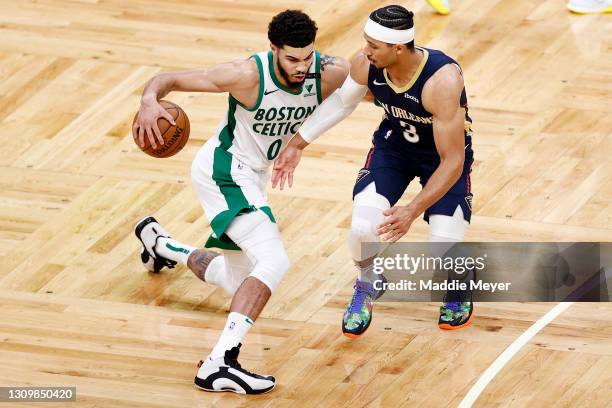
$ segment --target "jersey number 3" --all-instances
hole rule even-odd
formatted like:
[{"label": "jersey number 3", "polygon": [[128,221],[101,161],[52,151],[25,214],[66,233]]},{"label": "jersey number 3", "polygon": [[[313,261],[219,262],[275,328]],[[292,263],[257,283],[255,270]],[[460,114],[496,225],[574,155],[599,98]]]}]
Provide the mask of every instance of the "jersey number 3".
[{"label": "jersey number 3", "polygon": [[400,125],[404,128],[403,134],[404,138],[409,142],[413,143],[417,143],[419,140],[419,135],[416,133],[417,131],[415,126],[409,123],[402,121],[400,121]]}]

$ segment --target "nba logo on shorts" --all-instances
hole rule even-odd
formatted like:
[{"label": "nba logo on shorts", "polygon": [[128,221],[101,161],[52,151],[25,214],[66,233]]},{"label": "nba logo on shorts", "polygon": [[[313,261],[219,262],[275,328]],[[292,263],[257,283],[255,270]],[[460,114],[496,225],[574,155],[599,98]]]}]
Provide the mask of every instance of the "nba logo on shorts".
[{"label": "nba logo on shorts", "polygon": [[233,330],[233,329],[235,326],[235,322],[231,322],[229,326],[229,329],[232,330]]},{"label": "nba logo on shorts", "polygon": [[358,173],[357,179],[356,182],[357,183],[370,173],[370,170],[363,168]]},{"label": "nba logo on shorts", "polygon": [[472,203],[473,195],[474,194],[470,193],[465,197],[465,200],[470,210],[472,210]]}]

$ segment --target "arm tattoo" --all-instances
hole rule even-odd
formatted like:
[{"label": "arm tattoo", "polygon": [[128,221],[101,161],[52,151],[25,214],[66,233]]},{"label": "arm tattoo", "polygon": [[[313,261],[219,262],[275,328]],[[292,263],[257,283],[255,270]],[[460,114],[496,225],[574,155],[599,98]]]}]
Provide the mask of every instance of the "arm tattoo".
[{"label": "arm tattoo", "polygon": [[321,57],[321,70],[324,71],[326,66],[329,65],[335,65],[336,59],[336,57],[325,54],[321,54],[320,59]]},{"label": "arm tattoo", "polygon": [[218,253],[211,251],[198,250],[194,250],[190,255],[188,259],[188,266],[190,269],[200,280],[204,281],[205,272],[207,268],[210,263],[215,257],[219,255]]}]

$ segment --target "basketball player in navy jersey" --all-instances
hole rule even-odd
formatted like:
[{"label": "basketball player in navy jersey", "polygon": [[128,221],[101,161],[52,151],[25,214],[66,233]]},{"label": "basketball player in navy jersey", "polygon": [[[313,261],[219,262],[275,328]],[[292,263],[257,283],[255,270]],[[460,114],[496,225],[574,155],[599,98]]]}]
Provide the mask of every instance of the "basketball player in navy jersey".
[{"label": "basketball player in navy jersey", "polygon": [[[369,91],[384,110],[383,118],[373,137],[373,145],[357,178],[353,194],[354,201],[351,228],[348,239],[349,248],[359,272],[353,296],[343,316],[343,333],[352,338],[359,336],[368,328],[372,319],[372,307],[380,286],[374,284],[378,278],[373,272],[373,261],[380,249],[373,249],[371,253],[363,253],[362,242],[395,242],[406,234],[414,220],[422,215],[429,224],[429,241],[450,243],[462,241],[471,217],[471,190],[470,175],[473,153],[471,146],[471,120],[469,116],[462,72],[457,62],[440,51],[414,46],[413,13],[400,6],[393,5],[380,8],[371,13],[364,29],[365,47],[352,61],[350,73],[342,87],[329,97],[302,126],[275,163],[272,183],[283,188],[285,181],[291,182],[293,172],[299,161],[303,149],[320,135],[350,114]],[[471,321],[473,309],[470,292],[448,293],[440,309],[439,328],[455,329],[467,326]],[[423,189],[406,207],[395,205],[415,176],[419,178]]]}]

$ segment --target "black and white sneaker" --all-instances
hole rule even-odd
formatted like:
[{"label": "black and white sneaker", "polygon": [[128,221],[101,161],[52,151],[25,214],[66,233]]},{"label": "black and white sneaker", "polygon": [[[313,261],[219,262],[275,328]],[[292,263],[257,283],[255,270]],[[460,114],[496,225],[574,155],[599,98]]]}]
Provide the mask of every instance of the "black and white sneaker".
[{"label": "black and white sneaker", "polygon": [[146,269],[152,272],[157,273],[161,271],[164,267],[173,268],[176,266],[177,262],[171,260],[158,255],[155,250],[155,246],[159,238],[172,238],[162,226],[158,223],[154,217],[148,216],[138,222],[135,228],[135,234],[142,244],[141,256],[141,260]]},{"label": "black and white sneaker", "polygon": [[220,357],[213,360],[209,358],[199,363],[199,369],[194,381],[196,386],[206,391],[217,392],[222,392],[227,391],[242,394],[261,394],[271,391],[275,386],[275,378],[272,376],[264,376],[252,373],[242,368],[237,360],[240,351],[241,343],[226,352],[224,357]]}]

